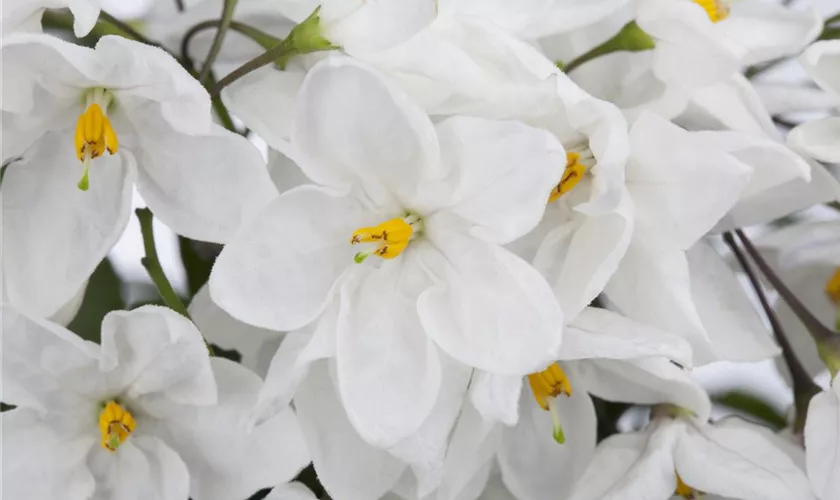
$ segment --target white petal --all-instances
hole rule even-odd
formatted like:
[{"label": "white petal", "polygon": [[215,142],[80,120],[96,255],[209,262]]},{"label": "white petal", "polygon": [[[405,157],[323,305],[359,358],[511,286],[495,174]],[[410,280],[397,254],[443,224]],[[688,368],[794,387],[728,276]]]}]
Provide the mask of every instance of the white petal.
[{"label": "white petal", "polygon": [[6,403],[41,410],[76,411],[89,405],[95,405],[96,398],[102,395],[95,390],[102,385],[93,379],[98,378],[97,361],[100,349],[95,344],[83,340],[71,332],[55,324],[26,316],[5,304],[2,308],[2,341],[0,345],[2,376],[2,400]]},{"label": "white petal", "polygon": [[[702,350],[695,351],[695,363],[700,364],[718,360],[741,361],[757,361],[777,356],[780,351],[737,278],[721,257],[708,243],[700,241],[687,252],[689,267],[692,296],[708,336],[712,353],[707,353]],[[711,359],[702,358],[700,353],[713,355]]]},{"label": "white petal", "polygon": [[628,187],[636,208],[636,230],[651,238],[686,249],[712,228],[723,215],[736,203],[752,172],[751,168],[721,150],[709,147],[700,135],[691,134],[653,115],[644,114],[634,123],[631,132],[633,159],[628,166],[626,177]]},{"label": "white petal", "polygon": [[134,118],[140,149],[136,151],[138,164],[138,190],[156,216],[178,233],[197,240],[226,243],[243,222],[252,217],[276,196],[276,191],[260,154],[245,138],[214,125],[208,133],[203,135],[190,135],[177,133],[160,117],[149,113],[144,119]]},{"label": "white petal", "polygon": [[13,305],[43,317],[50,316],[70,300],[119,238],[128,222],[135,163],[129,153],[121,152],[114,156],[107,155],[94,160],[91,165],[89,190],[81,191],[77,186],[83,167],[72,153],[73,131],[68,129],[62,133],[46,135],[32,146],[32,157],[8,166],[3,179],[2,200],[2,248],[4,293]]},{"label": "white petal", "polygon": [[300,153],[300,165],[304,172],[317,183],[333,187],[346,189],[351,185],[360,183],[368,196],[375,202],[386,203],[394,196],[401,199],[416,190],[419,179],[439,175],[438,145],[433,127],[428,117],[398,90],[392,88],[374,72],[357,62],[344,58],[332,58],[319,64],[309,72],[301,90],[292,133],[292,144]]},{"label": "white petal", "polygon": [[246,424],[261,384],[259,377],[237,364],[221,358],[213,358],[213,369],[219,388],[219,402],[217,406],[203,408],[187,407],[172,409],[170,419],[157,421],[153,432],[164,439],[184,460],[190,472],[190,497],[214,500],[224,500],[234,498],[244,498],[262,488],[291,480],[310,460],[298,421],[293,411],[289,408],[249,431]]},{"label": "white petal", "polygon": [[222,97],[231,112],[240,119],[253,131],[267,142],[269,146],[280,151],[287,151],[290,147],[293,113],[289,112],[294,106],[306,73],[297,71],[279,71],[272,66],[268,66],[247,75],[222,90]]},{"label": "white petal", "polygon": [[670,403],[693,411],[701,422],[707,420],[711,410],[711,403],[705,390],[692,380],[690,374],[678,366],[663,358],[650,358],[634,360],[589,360],[577,362],[571,367],[581,381],[586,391],[603,399],[611,401],[630,402],[636,404],[649,404]]},{"label": "white petal", "polygon": [[[501,447],[498,455],[504,483],[515,497],[521,500],[540,500],[553,497],[566,499],[592,458],[595,448],[597,431],[596,426],[597,421],[591,399],[586,391],[576,390],[571,397],[560,396],[556,401],[556,407],[566,438],[566,443],[558,444],[552,436],[553,423],[550,413],[539,407],[527,387],[523,390],[521,405],[523,413],[517,426],[503,430]],[[576,380],[570,379],[573,388]]]},{"label": "white petal", "polygon": [[783,451],[777,448],[759,433],[745,427],[738,428],[688,425],[675,450],[676,470],[687,485],[702,491],[737,498],[764,498],[771,500],[814,498],[806,476]]},{"label": "white petal", "polygon": [[[550,133],[515,122],[503,122],[456,116],[438,124],[436,128],[440,141],[442,163],[450,175],[440,187],[432,185],[418,193],[419,199],[411,206],[421,213],[430,213],[437,209],[447,209],[471,222],[470,234],[487,241],[505,244],[530,231],[539,221],[544,211],[549,194],[560,178],[566,162],[564,149]],[[441,197],[441,191],[450,195]]]},{"label": "white petal", "polygon": [[836,500],[837,495],[840,491],[840,477],[837,473],[840,468],[840,380],[836,376],[831,390],[825,391],[813,397],[808,408],[808,415],[804,432],[805,436],[806,456],[808,475],[818,497],[824,500]]},{"label": "white petal", "polygon": [[341,273],[353,264],[353,250],[348,241],[354,230],[375,221],[367,220],[351,199],[336,197],[329,192],[310,186],[304,186],[289,191],[273,202],[254,220],[244,226],[219,255],[210,278],[210,293],[212,299],[232,316],[249,324],[275,330],[293,330],[303,327],[315,319],[326,306],[331,297],[331,289]]},{"label": "white petal", "polygon": [[417,313],[417,297],[419,291],[428,288],[430,284],[417,259],[417,252],[412,249],[399,257],[368,273],[356,287],[342,287],[338,327],[336,360],[340,394],[350,420],[363,439],[378,447],[389,447],[416,431],[429,415],[437,399],[441,384],[441,367],[436,345],[425,334]]},{"label": "white petal", "polygon": [[204,285],[196,294],[190,302],[188,310],[193,321],[203,336],[208,342],[227,350],[236,350],[241,356],[241,364],[256,372],[260,352],[266,341],[281,336],[279,332],[251,326],[233,318],[211,300],[208,285]]},{"label": "white petal", "polygon": [[100,370],[107,373],[108,385],[111,390],[123,392],[131,398],[158,397],[180,404],[207,405],[216,403],[216,387],[211,370],[208,350],[199,332],[191,321],[168,308],[156,306],[144,306],[132,311],[114,311],[105,316],[102,325]]},{"label": "white petal", "polygon": [[[324,0],[321,15],[326,28],[325,34],[328,39],[339,45],[350,54],[356,55],[367,52],[381,50],[397,44],[409,38],[435,19],[437,12],[436,4],[425,0],[403,0],[396,2],[373,2],[337,0]],[[348,9],[348,5],[356,7]]]},{"label": "white petal", "polygon": [[792,130],[788,137],[788,144],[794,149],[821,161],[833,163],[840,162],[840,117],[829,117],[805,123]]},{"label": "white petal", "polygon": [[77,38],[81,38],[85,36],[92,30],[98,19],[100,11],[100,6],[98,0],[68,0],[67,3],[74,17],[74,34]]},{"label": "white petal", "polygon": [[522,388],[522,375],[502,375],[475,369],[470,386],[470,400],[483,418],[491,422],[499,422],[509,426],[516,425],[519,418],[519,401]]},{"label": "white petal", "polygon": [[129,440],[120,446],[118,452],[112,453],[100,447],[94,447],[88,457],[88,465],[96,479],[97,493],[93,498],[117,498],[129,500],[141,500],[149,498],[159,498],[163,500],[178,500],[188,495],[190,478],[186,466],[177,453],[156,437],[133,435]]},{"label": "white petal", "polygon": [[[35,498],[65,498],[69,500],[87,500],[92,496],[95,486],[93,477],[85,465],[85,457],[91,448],[98,445],[94,436],[64,434],[51,422],[44,421],[38,411],[25,408],[17,408],[0,414],[3,439],[2,453],[3,469],[3,481],[2,490],[4,498],[12,500]],[[4,384],[9,380],[4,373]]]},{"label": "white petal", "polygon": [[616,434],[599,443],[594,457],[578,482],[570,500],[617,500],[630,498],[647,499],[665,499],[674,492],[676,485],[672,452],[679,428],[677,425],[665,425],[657,426],[642,433]]},{"label": "white petal", "polygon": [[680,121],[685,123],[687,127],[693,130],[725,130],[729,129],[759,136],[765,136],[775,140],[781,140],[781,135],[751,82],[740,73],[727,79],[693,91],[691,95],[691,105],[685,114],[680,117]]},{"label": "white petal", "polygon": [[557,359],[568,360],[595,358],[626,359],[645,357],[665,357],[685,365],[690,365],[692,353],[690,345],[681,337],[661,331],[604,309],[586,308],[576,318],[572,324],[567,326],[564,333],[564,340]]},{"label": "white petal", "polygon": [[821,89],[788,82],[769,82],[763,83],[755,82],[754,87],[769,115],[776,116],[791,113],[820,111],[830,108],[840,107],[840,96],[835,96]]},{"label": "white petal", "polygon": [[597,215],[576,215],[574,220],[559,225],[546,235],[534,259],[534,265],[549,281],[559,302],[567,321],[571,321],[601,292],[618,267],[630,243],[633,231],[633,208],[629,193],[624,189],[619,204],[613,211]]},{"label": "white petal", "polygon": [[604,292],[610,302],[615,305],[620,312],[633,319],[683,337],[690,341],[693,346],[703,346],[708,340],[691,294],[689,270],[685,252],[664,247],[658,247],[634,240],[617,270],[605,288]]},{"label": "white petal", "polygon": [[817,42],[807,49],[800,59],[801,64],[818,85],[827,91],[832,93],[836,96],[840,97],[840,73],[837,69],[837,62],[840,55],[840,41],[834,40]]},{"label": "white petal", "polygon": [[501,248],[457,233],[438,216],[427,221],[426,229],[428,238],[441,253],[431,250],[424,256],[425,262],[436,281],[435,287],[423,293],[418,302],[418,311],[425,330],[444,351],[460,361],[477,368],[503,374],[523,374],[542,369],[553,360],[562,339],[562,314],[547,283],[536,271],[516,256]]},{"label": "white petal", "polygon": [[438,499],[443,500],[459,500],[470,496],[471,491],[476,494],[470,498],[475,498],[482,489],[487,479],[487,469],[495,454],[500,431],[498,425],[483,418],[476,409],[468,401],[464,406],[455,429],[452,435],[447,453],[444,470],[444,479],[438,491]]},{"label": "white petal", "polygon": [[296,481],[274,487],[265,500],[317,500],[317,498],[311,490],[302,483]]},{"label": "white petal", "polygon": [[742,52],[741,65],[751,65],[797,54],[818,36],[823,26],[821,17],[814,8],[791,9],[786,6],[757,1],[732,3],[730,16],[718,24],[720,35],[737,45]]},{"label": "white petal", "polygon": [[295,403],[301,427],[312,457],[312,461],[320,481],[332,497],[350,500],[368,500],[380,497],[391,490],[405,469],[405,465],[384,451],[374,448],[362,440],[351,424],[339,400],[329,376],[327,361],[318,361],[302,383],[295,397]]}]

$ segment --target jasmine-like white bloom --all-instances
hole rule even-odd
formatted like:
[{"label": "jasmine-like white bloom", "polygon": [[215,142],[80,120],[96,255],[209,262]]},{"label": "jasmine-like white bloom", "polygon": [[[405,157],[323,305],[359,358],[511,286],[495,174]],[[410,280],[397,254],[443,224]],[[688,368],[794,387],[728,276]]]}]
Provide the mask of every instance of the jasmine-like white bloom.
[{"label": "jasmine-like white bloom", "polygon": [[[791,131],[788,139],[791,146],[819,160],[836,163],[840,161],[840,117],[828,117],[803,124]],[[840,64],[840,40],[816,42],[804,53],[800,60],[806,71],[820,87],[835,97],[840,97],[840,72],[838,68]]]},{"label": "jasmine-like white bloom", "polygon": [[74,17],[73,31],[75,36],[79,38],[86,36],[97,22],[100,11],[100,0],[4,0],[0,9],[2,21],[2,29],[4,37],[17,30],[41,32],[41,16],[45,9],[55,9],[69,7]]},{"label": "jasmine-like white bloom", "polygon": [[840,476],[838,472],[840,468],[840,382],[836,375],[830,389],[814,396],[809,404],[805,432],[806,460],[808,475],[815,491],[820,500],[835,500],[840,499]]},{"label": "jasmine-like white bloom", "polygon": [[631,157],[626,174],[626,185],[635,206],[635,229],[628,251],[604,290],[607,298],[616,308],[629,317],[669,332],[685,335],[694,347],[694,363],[701,364],[721,359],[738,360],[764,359],[776,355],[778,351],[731,271],[701,239],[746,193],[763,189],[760,180],[752,177],[765,156],[753,152],[753,148],[773,150],[771,140],[767,146],[755,145],[756,139],[729,132],[689,133],[651,114],[641,116],[632,126],[630,134]]},{"label": "jasmine-like white bloom", "polygon": [[247,433],[248,413],[262,381],[248,370],[221,358],[210,359],[199,332],[190,321],[168,309],[148,305],[131,312],[112,312],[103,321],[101,347],[47,321],[30,318],[6,306],[2,307],[2,353],[3,401],[17,407],[3,414],[3,494],[9,500],[38,498],[138,500],[142,499],[181,500],[190,497],[200,500],[244,498],[261,488],[291,480],[309,460],[295,413],[289,408]]},{"label": "jasmine-like white bloom", "polygon": [[685,410],[673,409],[670,415],[658,415],[644,431],[611,436],[599,444],[594,456],[570,499],[575,500],[606,500],[630,498],[660,499],[665,500],[673,495],[678,498],[693,499],[709,494],[735,499],[806,500],[815,498],[807,478],[788,455],[764,435],[765,429],[757,426],[725,421],[710,425],[700,419],[686,415]]},{"label": "jasmine-like white bloom", "polygon": [[568,328],[558,360],[543,371],[530,374],[527,378],[475,372],[470,389],[470,404],[466,405],[451,439],[444,469],[444,478],[437,495],[438,500],[469,498],[469,491],[480,492],[489,470],[497,459],[506,486],[519,500],[537,500],[554,496],[566,499],[594,453],[597,421],[589,392],[610,401],[630,401],[645,404],[668,402],[685,405],[704,415],[708,414],[710,405],[704,391],[690,380],[686,371],[670,361],[669,357],[688,364],[691,349],[683,339],[647,328],[605,310],[589,308],[583,311]]},{"label": "jasmine-like white bloom", "polygon": [[245,139],[213,124],[208,93],[171,57],[159,49],[119,37],[102,37],[94,50],[44,35],[20,34],[6,39],[3,46],[2,157],[9,163],[2,183],[2,207],[4,300],[43,317],[51,316],[74,295],[121,234],[129,218],[133,184],[157,217],[179,234],[203,241],[225,242],[244,219],[277,195],[259,152]]},{"label": "jasmine-like white bloom", "polygon": [[254,325],[277,330],[292,330],[308,324],[338,300],[336,363],[341,396],[353,424],[367,441],[384,448],[413,433],[429,415],[442,384],[439,348],[463,364],[503,373],[527,373],[543,367],[555,356],[561,340],[562,314],[547,283],[537,271],[501,246],[528,232],[540,220],[552,185],[566,164],[563,149],[550,134],[516,123],[455,117],[433,125],[423,112],[374,73],[349,59],[332,59],[319,64],[307,76],[296,113],[292,144],[298,151],[304,173],[317,184],[289,190],[244,228],[219,256],[210,279],[210,297],[234,317]]}]

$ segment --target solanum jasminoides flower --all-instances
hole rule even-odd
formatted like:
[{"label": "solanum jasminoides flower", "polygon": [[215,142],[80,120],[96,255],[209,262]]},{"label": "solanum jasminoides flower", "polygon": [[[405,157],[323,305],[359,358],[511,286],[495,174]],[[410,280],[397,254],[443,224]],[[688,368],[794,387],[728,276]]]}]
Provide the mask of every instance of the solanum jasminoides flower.
[{"label": "solanum jasminoides flower", "polygon": [[178,233],[198,240],[225,242],[245,217],[263,206],[276,195],[259,152],[247,140],[213,123],[208,93],[173,58],[160,49],[115,36],[102,37],[95,49],[74,45],[44,34],[18,34],[3,39],[2,157],[9,163],[2,183],[2,267],[5,299],[19,307],[46,318],[69,300],[117,240],[128,220],[134,184],[155,215]]},{"label": "solanum jasminoides flower", "polygon": [[46,8],[54,9],[69,7],[74,19],[73,28],[74,35],[80,38],[85,36],[89,33],[96,23],[100,13],[100,0],[4,0],[0,9],[0,18],[2,18],[2,28],[4,37],[17,30],[41,32],[41,16]]},{"label": "solanum jasminoides flower", "polygon": [[808,408],[808,415],[805,428],[806,463],[808,475],[817,497],[821,500],[836,500],[840,494],[840,476],[836,473],[840,467],[840,381],[836,374],[830,388],[812,398]]},{"label": "solanum jasminoides flower", "polygon": [[500,246],[528,232],[540,220],[552,187],[566,164],[563,147],[548,133],[518,123],[455,117],[433,124],[405,95],[351,59],[330,59],[312,70],[303,86],[292,136],[305,174],[317,184],[289,190],[240,231],[219,256],[210,279],[211,298],[236,318],[255,325],[278,330],[297,329],[314,320],[330,303],[341,302],[336,324],[338,383],[351,420],[366,440],[384,447],[411,433],[424,421],[436,399],[441,380],[438,347],[462,364],[503,373],[527,373],[545,366],[554,357],[561,341],[562,315],[549,286],[534,268]]},{"label": "solanum jasminoides flower", "polygon": [[309,460],[295,413],[288,407],[253,430],[247,427],[249,411],[262,381],[242,366],[220,358],[211,359],[200,334],[190,321],[168,309],[150,305],[130,312],[112,312],[103,321],[101,346],[84,340],[58,325],[26,316],[5,305],[2,309],[2,355],[3,401],[17,407],[2,414],[3,446],[3,497],[9,500],[40,499],[165,500],[245,498],[258,489],[291,480]]},{"label": "solanum jasminoides flower", "polygon": [[[822,161],[836,163],[840,162],[840,117],[828,117],[806,123],[792,130],[788,139],[791,147]],[[821,88],[836,97],[840,96],[840,75],[837,70],[840,60],[840,41],[834,40],[815,43],[802,55],[800,60],[807,72]]]}]

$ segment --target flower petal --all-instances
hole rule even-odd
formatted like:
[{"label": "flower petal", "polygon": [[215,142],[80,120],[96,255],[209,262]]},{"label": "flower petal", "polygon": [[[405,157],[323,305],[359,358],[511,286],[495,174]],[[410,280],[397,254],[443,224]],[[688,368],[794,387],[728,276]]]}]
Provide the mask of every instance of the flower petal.
[{"label": "flower petal", "polygon": [[418,311],[425,330],[445,352],[467,365],[501,374],[522,374],[541,370],[554,359],[562,339],[562,313],[548,285],[535,269],[504,249],[458,233],[454,226],[441,219],[440,215],[427,221],[426,228],[428,240],[440,251],[431,250],[424,255],[424,265],[434,274],[435,286],[421,294],[418,303]]},{"label": "flower petal", "polygon": [[96,158],[91,166],[89,190],[81,191],[77,186],[83,167],[73,155],[72,130],[61,132],[48,134],[33,145],[31,156],[6,168],[2,190],[2,247],[4,294],[9,302],[20,308],[42,317],[51,316],[72,298],[119,238],[128,223],[135,169],[132,156],[122,151],[114,156]]},{"label": "flower petal", "polygon": [[[538,406],[527,388],[522,393],[521,405],[523,413],[517,426],[502,430],[502,441],[498,457],[504,483],[515,497],[521,500],[539,500],[553,497],[566,499],[589,463],[595,451],[597,429],[595,411],[590,396],[583,390],[574,391],[571,397],[561,397],[556,400],[556,407],[566,438],[566,443],[558,444],[552,436],[553,423],[551,414]],[[573,378],[571,384],[576,385]]]},{"label": "flower petal", "polygon": [[177,453],[156,437],[136,435],[121,445],[118,452],[112,453],[98,446],[93,448],[88,457],[88,464],[96,479],[97,493],[93,498],[105,498],[110,497],[131,500],[140,500],[151,498],[166,500],[177,500],[185,498],[189,493],[190,477],[186,466]]},{"label": "flower petal", "polygon": [[[442,500],[453,500],[465,498],[477,498],[487,480],[488,466],[492,464],[496,450],[500,429],[497,425],[483,418],[474,406],[466,401],[455,429],[451,437],[444,468],[444,476],[443,481],[438,491],[438,497]],[[470,496],[470,491],[475,494]]]},{"label": "flower petal", "polygon": [[498,422],[510,426],[516,425],[519,419],[519,401],[522,388],[522,375],[502,375],[475,369],[470,386],[470,400],[474,406],[485,420],[492,422]]},{"label": "flower petal", "polygon": [[380,497],[393,488],[405,469],[405,465],[386,452],[372,447],[361,438],[350,423],[330,378],[327,361],[318,361],[312,367],[295,397],[295,404],[301,427],[320,481],[332,498],[351,500],[368,500]]},{"label": "flower petal", "polygon": [[758,432],[746,427],[723,427],[686,425],[686,431],[678,441],[674,456],[677,471],[686,484],[701,491],[736,498],[764,498],[769,500],[796,499],[814,499],[813,493],[805,475],[782,450],[778,449]]},{"label": "flower petal", "polygon": [[368,273],[356,287],[342,287],[337,337],[336,363],[340,394],[350,420],[363,439],[378,447],[390,447],[415,432],[427,418],[436,402],[441,385],[441,367],[436,345],[426,336],[417,313],[417,297],[419,292],[430,285],[417,260],[418,248],[412,250]]},{"label": "flower petal", "polygon": [[317,500],[317,498],[313,492],[302,483],[296,481],[286,484],[282,484],[274,487],[265,500]]},{"label": "flower petal", "polygon": [[840,476],[836,473],[840,468],[840,378],[835,377],[831,390],[825,391],[813,397],[808,408],[808,415],[804,431],[805,437],[807,471],[812,485],[819,498],[829,500],[840,491]]},{"label": "flower petal", "polygon": [[219,255],[210,278],[210,293],[212,299],[233,317],[252,325],[279,331],[298,329],[313,321],[325,308],[331,297],[331,291],[337,279],[352,264],[353,252],[349,240],[353,230],[371,223],[352,199],[336,196],[325,190],[311,186],[303,186],[289,191],[273,202],[251,222],[245,225]]},{"label": "flower petal", "polygon": [[829,117],[808,122],[798,126],[789,133],[788,144],[794,149],[821,161],[832,163],[840,162],[840,117]]},{"label": "flower petal", "polygon": [[81,38],[90,33],[97,21],[99,16],[100,10],[99,2],[95,0],[67,0],[67,4],[74,17],[74,34],[77,38]]}]

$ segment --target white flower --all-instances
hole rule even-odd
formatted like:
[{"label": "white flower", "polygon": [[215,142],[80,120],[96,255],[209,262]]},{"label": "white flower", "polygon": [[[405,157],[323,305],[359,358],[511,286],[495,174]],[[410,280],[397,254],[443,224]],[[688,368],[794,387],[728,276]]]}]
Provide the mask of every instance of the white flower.
[{"label": "white flower", "polygon": [[115,36],[102,37],[94,50],[44,35],[17,35],[5,40],[2,50],[4,61],[2,111],[3,159],[10,162],[2,183],[4,292],[14,305],[44,317],[52,314],[71,298],[120,236],[129,218],[133,184],[157,217],[180,234],[203,241],[225,242],[244,218],[276,196],[260,154],[247,140],[212,123],[209,95],[173,58],[156,48]]},{"label": "white flower", "polygon": [[302,170],[320,186],[304,186],[287,192],[244,228],[219,256],[210,279],[211,297],[234,317],[254,325],[277,330],[297,329],[314,320],[330,303],[340,301],[337,325],[337,363],[341,397],[356,428],[373,444],[385,447],[410,434],[424,421],[436,399],[441,380],[438,347],[463,364],[504,373],[529,373],[552,360],[561,341],[562,314],[546,281],[520,258],[500,247],[527,232],[540,220],[553,181],[559,178],[565,159],[561,146],[547,133],[513,122],[497,122],[461,117],[451,118],[434,126],[422,111],[370,71],[349,59],[331,59],[311,70],[302,89],[293,136],[293,146],[300,152]]},{"label": "white flower", "polygon": [[538,500],[551,497],[566,498],[594,452],[597,422],[589,392],[610,401],[630,401],[645,404],[668,402],[685,405],[704,415],[709,415],[710,404],[703,390],[694,384],[684,370],[670,361],[669,357],[687,364],[691,350],[684,340],[643,326],[605,310],[589,308],[583,311],[572,325],[568,326],[558,362],[526,378],[477,372],[473,376],[470,389],[470,404],[465,405],[449,446],[444,471],[444,479],[437,496],[440,500],[463,498],[467,491],[481,491],[489,465],[497,460],[506,486],[519,500]]},{"label": "white flower", "polygon": [[611,436],[599,444],[594,456],[570,499],[575,500],[606,500],[632,498],[666,499],[674,495],[685,499],[699,498],[703,494],[718,495],[732,499],[802,500],[813,499],[814,495],[805,475],[785,452],[764,435],[765,428],[725,421],[710,425],[689,416],[658,416],[644,431]]},{"label": "white flower", "polygon": [[[819,160],[834,163],[840,162],[840,117],[828,117],[803,124],[791,131],[788,139],[791,146]],[[836,97],[840,96],[840,74],[837,70],[840,59],[840,40],[818,42],[811,46],[803,55],[800,60],[807,72],[821,88]]]},{"label": "white flower", "polygon": [[626,173],[626,185],[635,206],[635,230],[628,250],[604,291],[609,302],[630,318],[688,338],[694,349],[694,363],[701,364],[720,359],[753,360],[771,357],[778,352],[735,277],[713,250],[700,241],[745,194],[762,187],[753,183],[754,162],[762,163],[764,156],[750,153],[755,140],[732,132],[689,133],[651,114],[644,114],[632,125],[630,136],[632,154]]},{"label": "white flower", "polygon": [[73,31],[77,39],[86,36],[92,30],[98,19],[100,11],[100,0],[4,0],[1,7],[2,29],[4,38],[16,30],[41,32],[41,16],[46,8],[54,9],[69,7],[74,17]]},{"label": "white flower", "polygon": [[148,305],[131,312],[112,312],[103,321],[101,346],[83,340],[59,326],[25,316],[6,306],[2,307],[2,355],[3,401],[18,407],[2,414],[3,435],[3,493],[8,500],[39,498],[138,500],[142,499],[183,500],[189,496],[199,500],[244,498],[262,488],[292,479],[309,460],[295,415],[289,407],[248,434],[246,426],[248,413],[262,381],[246,369],[221,358],[210,359],[197,329],[186,319],[168,309]]},{"label": "white flower", "polygon": [[808,414],[805,429],[806,461],[808,474],[815,491],[820,500],[840,500],[840,437],[840,379],[835,376],[831,389],[822,392],[812,398],[808,408]]}]

